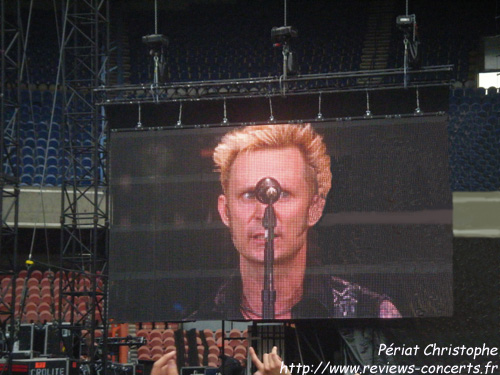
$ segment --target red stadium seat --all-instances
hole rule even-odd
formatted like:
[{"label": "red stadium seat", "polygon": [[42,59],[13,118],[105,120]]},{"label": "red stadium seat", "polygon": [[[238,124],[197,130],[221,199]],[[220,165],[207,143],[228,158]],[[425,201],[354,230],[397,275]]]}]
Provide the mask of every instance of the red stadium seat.
[{"label": "red stadium seat", "polygon": [[208,345],[211,346],[213,345],[216,346],[216,343],[214,338],[212,337],[207,337],[206,340]]},{"label": "red stadium seat", "polygon": [[167,347],[166,347],[164,352],[167,353],[174,351],[176,351],[176,347],[172,345]]},{"label": "red stadium seat", "polygon": [[149,353],[141,353],[143,354],[138,354],[138,360],[152,360],[152,359]]},{"label": "red stadium seat", "polygon": [[50,289],[51,285],[51,281],[47,278],[43,278],[40,282],[40,288],[49,287]]},{"label": "red stadium seat", "polygon": [[37,279],[38,281],[42,280],[43,276],[43,273],[39,270],[33,270],[31,273],[31,277]]},{"label": "red stadium seat", "polygon": [[32,302],[38,305],[42,300],[40,296],[41,295],[35,294],[30,294],[28,298],[28,302]]},{"label": "red stadium seat", "polygon": [[164,347],[173,346],[175,346],[175,339],[173,337],[170,337],[166,338],[163,342]]},{"label": "red stadium seat", "polygon": [[234,348],[235,347],[239,345],[241,345],[241,341],[243,340],[239,339],[231,339],[228,344],[232,347]]},{"label": "red stadium seat", "polygon": [[28,271],[27,273],[27,270],[24,269],[20,271],[18,275],[18,278],[22,278],[24,279],[27,275]]},{"label": "red stadium seat", "polygon": [[214,354],[210,353],[209,352],[208,357],[209,366],[214,367],[218,366],[217,365],[218,360],[218,356]]},{"label": "red stadium seat", "polygon": [[50,311],[50,306],[49,304],[45,302],[41,302],[38,306],[38,312],[41,313],[43,311]]},{"label": "red stadium seat", "polygon": [[238,355],[236,354],[242,354],[246,358],[247,350],[244,346],[240,344],[234,348],[234,356]]},{"label": "red stadium seat", "polygon": [[43,294],[41,298],[41,301],[50,304],[48,305],[52,304],[53,300],[52,296],[49,294]]},{"label": "red stadium seat", "polygon": [[137,352],[139,356],[143,354],[147,354],[148,359],[149,358],[151,357],[150,348],[147,346],[145,345],[138,348]]},{"label": "red stadium seat", "polygon": [[2,279],[1,284],[1,288],[4,293],[9,289],[10,289],[11,285],[11,278],[9,277],[5,277],[7,278]]},{"label": "red stadium seat", "polygon": [[39,317],[37,312],[32,310],[33,311],[27,311],[22,320],[23,321],[26,323],[35,323],[39,322]]},{"label": "red stadium seat", "polygon": [[157,353],[155,354],[151,357],[151,360],[156,361],[162,357],[162,354]]},{"label": "red stadium seat", "polygon": [[50,311],[41,311],[39,314],[39,318],[41,322],[45,323],[46,322],[50,322],[54,320],[54,318]]},{"label": "red stadium seat", "polygon": [[27,282],[28,290],[29,288],[34,286],[39,287],[39,280],[33,277],[30,277]]},{"label": "red stadium seat", "polygon": [[164,350],[162,346],[155,346],[151,348],[150,347],[150,352],[152,357],[156,354],[164,355]]},{"label": "red stadium seat", "polygon": [[3,298],[3,302],[0,306],[4,304],[11,304],[12,300],[12,294],[9,292],[5,293],[5,294]]},{"label": "red stadium seat", "polygon": [[137,331],[136,336],[145,337],[147,341],[149,338],[149,331],[142,329],[141,329]]},{"label": "red stadium seat", "polygon": [[149,334],[150,340],[154,339],[152,338],[156,338],[160,339],[160,342],[162,339],[162,331],[158,329],[153,329]]},{"label": "red stadium seat", "polygon": [[222,337],[223,333],[221,329],[217,329],[215,332],[215,339],[217,340]]},{"label": "red stadium seat", "polygon": [[171,329],[165,329],[167,330],[163,331],[162,336],[163,340],[165,340],[167,338],[174,338],[174,331]]},{"label": "red stadium seat", "polygon": [[163,347],[163,343],[160,338],[156,337],[153,337],[155,338],[149,340],[148,345],[151,348],[157,346]]},{"label": "red stadium seat", "polygon": [[210,347],[209,345],[209,354],[214,354],[217,358],[220,352],[220,349],[215,345],[211,345]]},{"label": "red stadium seat", "polygon": [[237,329],[232,329],[229,334],[229,337],[232,338],[238,338],[242,337],[241,331]]},{"label": "red stadium seat", "polygon": [[208,329],[204,329],[203,332],[206,338],[213,338],[214,336],[214,334],[212,330]]},{"label": "red stadium seat", "polygon": [[38,305],[36,303],[32,302],[28,302],[25,307],[25,311],[27,312],[28,311],[37,311],[37,309]]},{"label": "red stadium seat", "polygon": [[39,285],[33,285],[28,288],[28,295],[40,295],[40,290],[38,286]]}]

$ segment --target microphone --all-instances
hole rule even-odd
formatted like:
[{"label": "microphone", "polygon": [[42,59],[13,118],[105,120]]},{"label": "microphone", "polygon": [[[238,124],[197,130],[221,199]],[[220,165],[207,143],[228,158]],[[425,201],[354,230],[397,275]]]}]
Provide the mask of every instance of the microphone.
[{"label": "microphone", "polygon": [[271,177],[267,177],[260,180],[257,184],[255,189],[255,193],[257,198],[261,203],[265,204],[270,205],[274,203],[279,200],[282,191],[280,185],[277,180]]}]

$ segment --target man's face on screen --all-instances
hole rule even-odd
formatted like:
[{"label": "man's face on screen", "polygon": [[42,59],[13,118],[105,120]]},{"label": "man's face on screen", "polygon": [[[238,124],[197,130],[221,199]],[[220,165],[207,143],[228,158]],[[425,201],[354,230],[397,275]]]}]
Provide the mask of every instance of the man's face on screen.
[{"label": "man's face on screen", "polygon": [[272,177],[278,181],[283,191],[282,196],[273,206],[275,210],[277,222],[275,230],[274,250],[276,263],[285,262],[291,259],[301,251],[306,251],[307,235],[308,229],[315,224],[321,216],[325,201],[314,194],[310,181],[306,178],[308,169],[303,156],[299,149],[295,147],[287,148],[272,148],[240,153],[235,160],[231,168],[226,194],[219,197],[218,208],[223,222],[230,228],[234,244],[240,255],[252,262],[263,262],[265,244],[264,231],[262,220],[266,205],[259,202],[255,196],[255,186],[262,178]]}]

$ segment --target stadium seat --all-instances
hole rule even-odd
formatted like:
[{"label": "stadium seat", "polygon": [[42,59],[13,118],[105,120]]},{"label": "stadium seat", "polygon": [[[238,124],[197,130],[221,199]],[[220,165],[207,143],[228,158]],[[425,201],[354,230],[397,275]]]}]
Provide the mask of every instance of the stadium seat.
[{"label": "stadium seat", "polygon": [[160,337],[153,337],[152,339],[150,335],[150,338],[148,342],[148,346],[151,348],[155,347],[156,346],[160,346],[160,348],[163,344]]},{"label": "stadium seat", "polygon": [[50,322],[54,320],[54,318],[51,312],[45,310],[39,313],[39,318],[40,322]]},{"label": "stadium seat", "polygon": [[158,338],[160,342],[161,340],[162,342],[162,331],[158,329],[153,329],[149,334],[149,339],[152,340],[155,338]]},{"label": "stadium seat", "polygon": [[141,337],[145,337],[146,340],[150,339],[149,338],[149,331],[145,329],[141,329],[137,331],[136,336]]}]

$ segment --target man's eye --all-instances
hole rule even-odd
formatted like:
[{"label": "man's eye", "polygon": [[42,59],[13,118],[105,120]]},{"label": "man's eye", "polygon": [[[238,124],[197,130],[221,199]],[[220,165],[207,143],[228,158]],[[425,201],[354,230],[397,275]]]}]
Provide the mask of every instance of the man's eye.
[{"label": "man's eye", "polygon": [[290,197],[290,193],[287,191],[281,191],[280,199],[281,198],[286,198]]},{"label": "man's eye", "polygon": [[255,199],[256,195],[255,197],[255,192],[251,191],[252,192],[246,192],[242,195],[244,199],[251,200],[251,199]]}]

